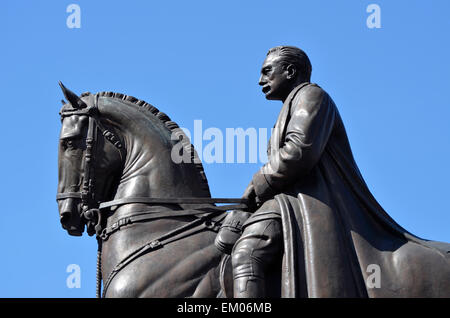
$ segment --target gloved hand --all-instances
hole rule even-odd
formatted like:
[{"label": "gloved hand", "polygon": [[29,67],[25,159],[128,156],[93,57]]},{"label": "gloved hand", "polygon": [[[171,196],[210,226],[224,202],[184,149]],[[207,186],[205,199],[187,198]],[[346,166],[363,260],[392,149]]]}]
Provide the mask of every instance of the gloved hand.
[{"label": "gloved hand", "polygon": [[247,199],[248,201],[247,206],[248,204],[248,209],[245,211],[253,212],[257,209],[260,203],[255,191],[254,187],[252,183],[250,183],[244,192],[242,199]]}]

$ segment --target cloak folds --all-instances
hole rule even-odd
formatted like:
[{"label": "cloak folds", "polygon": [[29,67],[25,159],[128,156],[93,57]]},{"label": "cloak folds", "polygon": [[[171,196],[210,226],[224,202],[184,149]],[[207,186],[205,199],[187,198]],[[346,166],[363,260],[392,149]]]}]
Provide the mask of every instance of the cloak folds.
[{"label": "cloak folds", "polygon": [[282,272],[282,297],[450,297],[450,244],[424,240],[412,235],[396,223],[375,200],[364,181],[354,160],[344,126],[335,104],[327,93],[315,84],[303,83],[291,92],[282,108],[269,144],[269,161],[254,176],[252,182],[259,198],[266,200],[274,197],[279,206],[282,217],[284,248]]}]

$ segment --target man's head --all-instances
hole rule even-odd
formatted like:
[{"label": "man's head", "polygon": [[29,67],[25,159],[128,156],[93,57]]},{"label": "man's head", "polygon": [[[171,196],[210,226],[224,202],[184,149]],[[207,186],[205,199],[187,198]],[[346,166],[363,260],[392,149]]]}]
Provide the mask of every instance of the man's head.
[{"label": "man's head", "polygon": [[310,81],[312,67],[309,59],[305,52],[296,47],[290,46],[278,46],[269,50],[261,70],[261,75],[258,83],[263,87],[263,92],[268,100],[279,100],[284,101],[292,90],[301,83]]}]

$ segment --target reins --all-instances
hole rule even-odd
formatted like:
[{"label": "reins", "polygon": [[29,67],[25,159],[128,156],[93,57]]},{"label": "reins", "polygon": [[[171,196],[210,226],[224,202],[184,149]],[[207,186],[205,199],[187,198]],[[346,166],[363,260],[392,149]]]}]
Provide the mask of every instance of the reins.
[{"label": "reins", "polygon": [[[101,289],[101,250],[103,242],[107,240],[113,234],[118,231],[124,226],[164,218],[170,218],[184,216],[195,216],[196,219],[156,238],[146,243],[132,252],[119,262],[112,270],[107,278],[104,282],[103,292],[101,297],[105,297],[107,289],[113,279],[123,268],[134,260],[145,254],[160,248],[164,245],[168,244],[207,229],[217,232],[223,217],[223,212],[234,209],[245,209],[247,200],[242,199],[220,198],[125,198],[127,199],[116,200],[105,202],[99,205],[99,209],[90,209],[84,215],[87,220],[91,220],[96,223],[95,227],[98,241],[97,278],[96,295],[100,299]],[[204,207],[197,209],[187,209],[181,210],[156,212],[152,211],[145,211],[132,215],[121,218],[109,226],[102,228],[101,223],[101,209],[105,209],[111,207],[131,203],[159,203],[172,204],[176,203],[180,204],[211,203],[241,203],[234,205]],[[213,218],[219,215],[219,219]]]},{"label": "reins", "polygon": [[[223,215],[224,209],[217,209],[212,211],[203,211],[205,213],[192,221],[149,241],[129,254],[116,265],[112,270],[106,280],[104,280],[104,285],[102,297],[105,297],[107,289],[115,276],[125,267],[130,263],[145,254],[163,247],[163,246],[187,237],[207,229],[217,232],[220,226],[220,222],[226,217]],[[97,294],[100,295],[99,290],[97,290]],[[197,210],[197,214],[202,211]],[[214,219],[217,215],[218,219]]]}]

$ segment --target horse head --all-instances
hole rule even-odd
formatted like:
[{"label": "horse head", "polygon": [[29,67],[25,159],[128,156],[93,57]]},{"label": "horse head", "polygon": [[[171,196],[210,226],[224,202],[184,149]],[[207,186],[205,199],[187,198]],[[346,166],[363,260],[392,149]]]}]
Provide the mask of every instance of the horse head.
[{"label": "horse head", "polygon": [[[183,131],[168,116],[149,104],[126,95],[108,92],[94,94],[84,93],[80,97],[59,83],[68,102],[64,102],[60,113],[62,121],[59,149],[59,178],[57,198],[62,227],[72,235],[81,235],[87,223],[90,236],[95,232],[89,225],[87,213],[105,201],[130,197],[155,197],[159,198],[190,197],[209,197],[210,193],[205,174],[195,151]],[[188,155],[188,160],[180,161],[174,160],[173,152],[179,144]]]},{"label": "horse head", "polygon": [[[63,106],[60,112],[62,125],[59,142],[58,167],[59,177],[57,198],[61,225],[70,235],[81,236],[88,221],[84,214],[89,210],[97,207],[99,202],[105,199],[117,183],[117,177],[116,173],[120,168],[122,164],[123,151],[120,149],[121,145],[120,137],[113,132],[112,128],[105,129],[98,112],[96,96],[86,93],[80,97],[59,83],[68,102],[63,102]],[[88,233],[92,236],[93,230],[88,228]],[[113,135],[116,140],[111,140]]]}]

